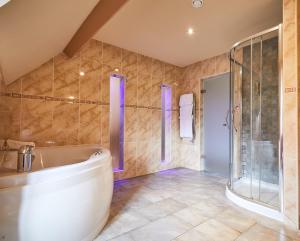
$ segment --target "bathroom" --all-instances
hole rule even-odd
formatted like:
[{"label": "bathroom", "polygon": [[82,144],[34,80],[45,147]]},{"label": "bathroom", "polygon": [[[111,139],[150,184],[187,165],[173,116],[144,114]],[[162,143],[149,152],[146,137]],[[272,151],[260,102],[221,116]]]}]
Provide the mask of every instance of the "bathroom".
[{"label": "bathroom", "polygon": [[299,133],[298,115],[300,59],[299,48],[300,5],[296,0],[228,1],[222,3],[216,0],[175,0],[150,1],[142,0],[65,0],[45,1],[0,0],[0,216],[0,239],[9,241],[62,240],[178,241],[271,240],[300,240],[298,143]]}]

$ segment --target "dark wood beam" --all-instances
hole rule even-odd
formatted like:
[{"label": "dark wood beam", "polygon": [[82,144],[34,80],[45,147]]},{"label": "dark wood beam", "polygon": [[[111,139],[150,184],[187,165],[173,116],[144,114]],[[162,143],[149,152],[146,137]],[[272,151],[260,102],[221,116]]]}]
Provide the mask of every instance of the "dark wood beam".
[{"label": "dark wood beam", "polygon": [[89,15],[85,20],[72,38],[63,51],[67,56],[72,57],[80,48],[84,44],[95,35],[98,30],[121,8],[128,0],[100,0],[98,4],[97,4]]}]

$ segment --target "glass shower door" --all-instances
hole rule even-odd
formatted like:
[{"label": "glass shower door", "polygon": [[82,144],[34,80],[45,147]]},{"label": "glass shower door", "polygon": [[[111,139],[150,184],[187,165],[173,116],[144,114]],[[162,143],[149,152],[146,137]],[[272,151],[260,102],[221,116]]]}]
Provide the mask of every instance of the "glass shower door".
[{"label": "glass shower door", "polygon": [[280,112],[280,94],[279,73],[278,69],[279,65],[279,30],[277,29],[251,38],[235,46],[231,53],[231,79],[232,87],[231,91],[232,113],[232,125],[231,178],[230,187],[236,193],[242,196],[265,204],[274,208],[279,208],[280,204],[279,197],[279,160]]}]

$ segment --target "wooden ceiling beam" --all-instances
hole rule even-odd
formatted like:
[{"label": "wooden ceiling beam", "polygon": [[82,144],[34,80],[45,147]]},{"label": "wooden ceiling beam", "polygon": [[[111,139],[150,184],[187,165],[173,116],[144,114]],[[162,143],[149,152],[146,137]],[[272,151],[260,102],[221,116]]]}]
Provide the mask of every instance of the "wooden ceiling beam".
[{"label": "wooden ceiling beam", "polygon": [[96,33],[122,6],[129,0],[100,0],[98,4],[94,8],[88,16],[74,35],[63,51],[67,56],[72,57],[80,48],[83,45],[96,34]]}]

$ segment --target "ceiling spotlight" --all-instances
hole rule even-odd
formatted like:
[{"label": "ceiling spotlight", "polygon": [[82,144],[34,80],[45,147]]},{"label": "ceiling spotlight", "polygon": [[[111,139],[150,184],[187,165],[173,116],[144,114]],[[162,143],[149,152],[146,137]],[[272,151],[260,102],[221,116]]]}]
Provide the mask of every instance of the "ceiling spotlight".
[{"label": "ceiling spotlight", "polygon": [[80,76],[84,76],[85,75],[84,71],[81,71],[79,72]]},{"label": "ceiling spotlight", "polygon": [[119,72],[119,68],[115,68],[114,70],[115,72]]},{"label": "ceiling spotlight", "polygon": [[201,8],[203,6],[204,2],[204,0],[192,0],[192,6],[195,8]]},{"label": "ceiling spotlight", "polygon": [[193,35],[194,33],[194,29],[190,27],[190,29],[189,27],[187,32],[189,35]]}]

